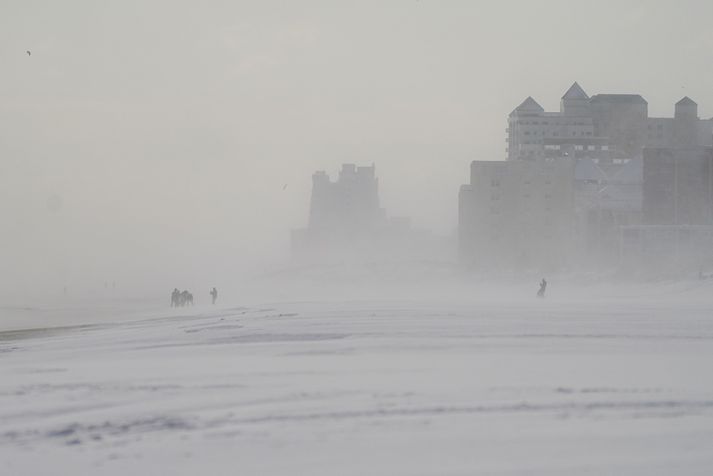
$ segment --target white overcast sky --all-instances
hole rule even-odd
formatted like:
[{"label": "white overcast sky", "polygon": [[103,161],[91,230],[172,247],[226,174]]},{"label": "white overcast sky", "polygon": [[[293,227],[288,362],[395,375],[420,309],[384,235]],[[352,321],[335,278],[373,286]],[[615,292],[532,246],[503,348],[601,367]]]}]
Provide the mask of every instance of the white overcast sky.
[{"label": "white overcast sky", "polygon": [[289,230],[306,223],[311,173],[319,168],[335,174],[342,162],[377,163],[383,205],[391,215],[411,216],[417,226],[448,234],[456,227],[458,185],[468,181],[468,163],[474,159],[503,159],[506,115],[529,94],[547,109],[556,109],[563,91],[576,79],[588,93],[640,93],[648,100],[650,115],[671,116],[674,103],[686,94],[698,102],[701,117],[713,117],[713,1],[363,1],[286,2],[74,1],[0,1],[0,201],[3,274],[0,283],[4,290],[56,288],[63,282],[86,286],[106,279],[165,284],[173,278],[223,276],[244,265],[279,260],[288,254]]}]

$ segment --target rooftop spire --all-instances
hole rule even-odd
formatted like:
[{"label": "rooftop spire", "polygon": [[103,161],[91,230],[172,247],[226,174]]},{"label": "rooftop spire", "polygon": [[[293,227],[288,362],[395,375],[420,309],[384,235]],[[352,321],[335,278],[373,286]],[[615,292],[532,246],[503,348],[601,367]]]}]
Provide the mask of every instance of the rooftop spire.
[{"label": "rooftop spire", "polygon": [[697,107],[697,103],[687,96],[684,97],[676,103],[676,106],[685,105],[689,106],[693,105],[696,105]]},{"label": "rooftop spire", "polygon": [[567,91],[561,99],[584,99],[588,101],[589,97],[579,84],[575,81],[572,85]]},{"label": "rooftop spire", "polygon": [[529,95],[514,111],[532,111],[543,112],[544,110],[541,105],[540,105]]}]

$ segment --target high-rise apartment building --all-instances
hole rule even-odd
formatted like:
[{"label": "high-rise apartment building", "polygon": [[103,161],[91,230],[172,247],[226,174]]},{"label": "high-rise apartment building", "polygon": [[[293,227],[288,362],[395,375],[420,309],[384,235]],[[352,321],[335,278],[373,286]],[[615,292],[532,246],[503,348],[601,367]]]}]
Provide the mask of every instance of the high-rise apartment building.
[{"label": "high-rise apartment building", "polygon": [[528,160],[540,157],[600,158],[605,159],[640,158],[645,147],[688,147],[713,145],[713,120],[701,120],[698,116],[696,103],[686,96],[676,104],[673,118],[656,118],[648,116],[648,102],[639,94],[598,94],[591,97],[575,82],[560,99],[560,112],[547,112],[531,97],[526,98],[508,117],[507,160]]}]

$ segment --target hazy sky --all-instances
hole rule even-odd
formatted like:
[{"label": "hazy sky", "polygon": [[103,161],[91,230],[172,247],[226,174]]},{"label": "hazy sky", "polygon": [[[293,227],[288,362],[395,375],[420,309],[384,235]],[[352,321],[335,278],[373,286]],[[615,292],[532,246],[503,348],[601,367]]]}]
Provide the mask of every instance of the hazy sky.
[{"label": "hazy sky", "polygon": [[188,281],[201,285],[262,262],[275,263],[288,255],[289,229],[306,224],[312,171],[323,168],[334,175],[342,162],[376,163],[383,204],[391,215],[410,215],[417,226],[451,234],[456,225],[458,186],[468,180],[468,163],[474,159],[504,158],[506,115],[529,94],[547,109],[557,109],[562,93],[577,79],[590,95],[600,92],[641,93],[649,102],[650,115],[671,116],[674,103],[686,94],[698,102],[701,117],[713,117],[713,1],[516,1],[504,2],[408,1],[300,2],[56,1],[2,0],[0,4],[0,188],[2,287],[6,293],[28,288],[57,289],[65,282],[85,287],[108,279],[164,287]]}]

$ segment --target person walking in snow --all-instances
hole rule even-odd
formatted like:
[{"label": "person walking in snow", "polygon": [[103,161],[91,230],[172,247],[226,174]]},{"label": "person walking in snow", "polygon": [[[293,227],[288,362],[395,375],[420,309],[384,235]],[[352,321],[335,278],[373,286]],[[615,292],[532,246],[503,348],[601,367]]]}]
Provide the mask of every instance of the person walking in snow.
[{"label": "person walking in snow", "polygon": [[217,295],[218,295],[216,287],[213,287],[210,293],[212,300],[212,304],[214,305],[217,299]]},{"label": "person walking in snow", "polygon": [[547,285],[547,281],[543,278],[541,282],[540,283],[540,288],[538,292],[537,293],[537,297],[544,298]]}]

